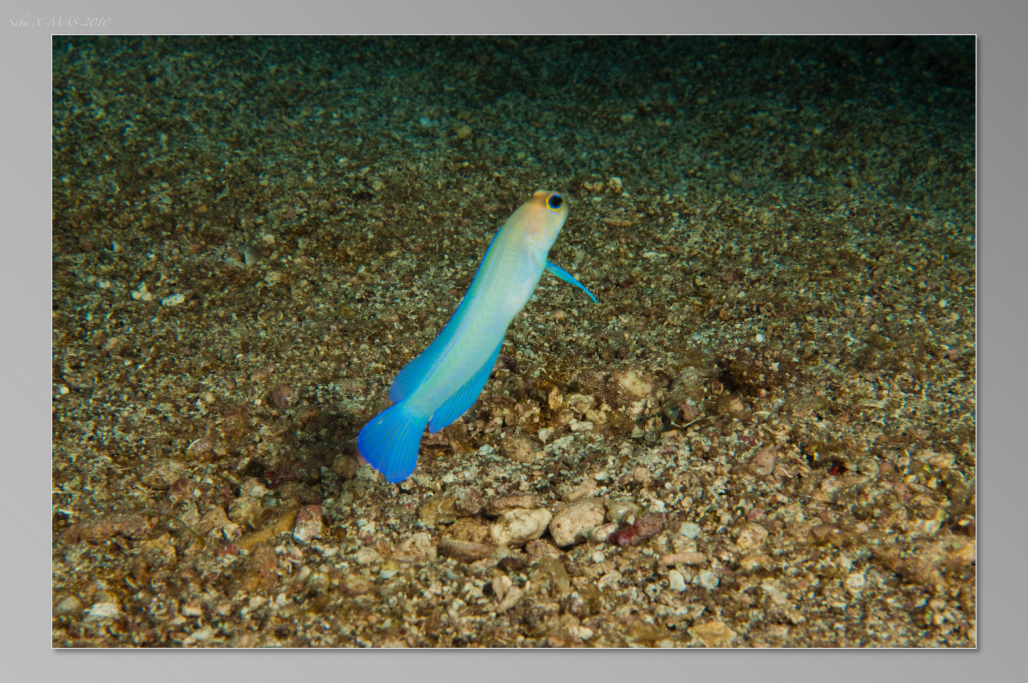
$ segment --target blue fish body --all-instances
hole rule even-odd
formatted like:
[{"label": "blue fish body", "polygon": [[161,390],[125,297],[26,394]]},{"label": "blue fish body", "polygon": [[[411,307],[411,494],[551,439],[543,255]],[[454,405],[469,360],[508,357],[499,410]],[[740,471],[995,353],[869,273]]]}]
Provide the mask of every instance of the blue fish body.
[{"label": "blue fish body", "polygon": [[485,385],[498,356],[509,325],[531,297],[545,269],[582,289],[596,302],[595,297],[569,274],[546,259],[568,215],[567,203],[560,194],[538,190],[530,200],[515,211],[491,242],[467,293],[443,330],[425,351],[404,366],[390,387],[389,397],[395,404],[372,418],[358,434],[358,450],[365,460],[384,475],[388,482],[399,482],[409,477],[415,468],[422,433],[426,425],[433,434],[452,423],[474,404]]}]

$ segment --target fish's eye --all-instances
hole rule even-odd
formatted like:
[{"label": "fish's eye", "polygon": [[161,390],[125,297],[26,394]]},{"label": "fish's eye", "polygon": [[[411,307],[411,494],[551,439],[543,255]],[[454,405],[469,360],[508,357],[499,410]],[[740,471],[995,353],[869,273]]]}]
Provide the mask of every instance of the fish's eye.
[{"label": "fish's eye", "polygon": [[547,206],[552,210],[556,210],[560,208],[563,204],[563,198],[558,194],[553,194],[548,197],[547,202]]}]

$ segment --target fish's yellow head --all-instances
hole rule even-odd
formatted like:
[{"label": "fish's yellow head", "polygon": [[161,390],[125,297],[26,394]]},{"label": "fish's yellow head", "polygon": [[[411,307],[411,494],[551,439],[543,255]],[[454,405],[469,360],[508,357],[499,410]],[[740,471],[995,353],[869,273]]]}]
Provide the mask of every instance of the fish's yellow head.
[{"label": "fish's yellow head", "polygon": [[535,192],[531,200],[519,207],[511,217],[510,223],[523,230],[523,238],[527,243],[547,253],[556,240],[568,216],[568,203],[565,197],[559,193],[542,190]]}]

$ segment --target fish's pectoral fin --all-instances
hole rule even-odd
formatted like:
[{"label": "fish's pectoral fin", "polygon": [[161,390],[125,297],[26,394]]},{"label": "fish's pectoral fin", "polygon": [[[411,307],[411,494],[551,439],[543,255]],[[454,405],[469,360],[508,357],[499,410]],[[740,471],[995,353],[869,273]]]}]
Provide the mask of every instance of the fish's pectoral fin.
[{"label": "fish's pectoral fin", "polygon": [[566,271],[551,262],[547,261],[545,268],[550,272],[562,280],[576,286],[584,291],[591,298],[594,303],[598,303],[597,299],[589,290]]}]

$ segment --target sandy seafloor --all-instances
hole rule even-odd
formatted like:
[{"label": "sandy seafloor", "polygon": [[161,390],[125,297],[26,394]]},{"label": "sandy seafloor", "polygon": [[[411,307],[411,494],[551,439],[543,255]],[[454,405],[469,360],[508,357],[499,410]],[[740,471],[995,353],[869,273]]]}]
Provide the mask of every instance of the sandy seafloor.
[{"label": "sandy seafloor", "polygon": [[[973,38],[54,38],[53,49],[53,646],[972,647],[976,645],[975,205],[975,44]],[[392,377],[437,335],[462,296],[493,233],[540,187],[565,194],[571,214],[550,256],[596,294],[599,304],[548,274],[512,326],[486,390],[463,419],[424,440],[413,478],[390,485],[355,452],[358,429],[385,406]]]}]

